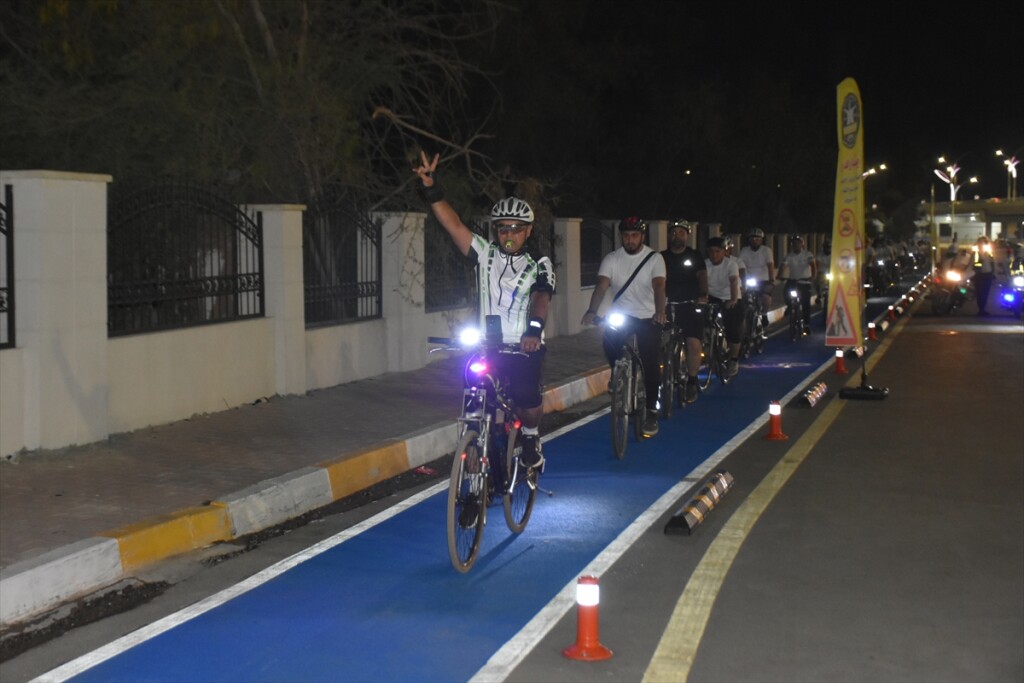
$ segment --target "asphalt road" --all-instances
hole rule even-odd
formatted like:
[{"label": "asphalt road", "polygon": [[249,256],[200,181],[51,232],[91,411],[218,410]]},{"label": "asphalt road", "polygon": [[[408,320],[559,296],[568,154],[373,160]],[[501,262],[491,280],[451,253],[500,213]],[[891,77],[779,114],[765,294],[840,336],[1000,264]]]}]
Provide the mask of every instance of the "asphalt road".
[{"label": "asphalt road", "polygon": [[[617,681],[662,680],[1022,680],[1024,676],[1024,430],[1024,346],[1020,323],[1006,319],[974,319],[969,308],[956,318],[932,318],[925,306],[869,346],[869,382],[891,390],[884,401],[849,401],[836,396],[843,383],[859,384],[860,361],[847,360],[850,376],[836,375],[818,343],[773,340],[765,356],[743,364],[739,379],[727,388],[717,384],[698,403],[676,414],[655,439],[631,446],[623,463],[611,459],[603,397],[576,407],[562,420],[591,420],[545,446],[552,465],[543,482],[555,495],[540,501],[527,532],[511,541],[499,515],[490,518],[484,558],[465,578],[449,568],[429,482],[282,534],[223,562],[208,561],[232,548],[211,549],[156,568],[148,578],[169,580],[171,589],[131,611],[75,630],[0,666],[2,681],[28,680],[231,587],[323,541],[409,504],[411,495],[426,499],[333,549],[365,543],[360,561],[324,553],[295,567],[302,574],[282,596],[260,586],[240,613],[225,602],[216,621],[197,627],[206,614],[92,668],[78,668],[79,680],[428,680]],[[565,659],[561,650],[577,640],[574,579],[585,572],[600,576],[600,641],[615,653],[604,662]],[[736,484],[692,535],[666,535],[664,526],[715,469],[727,469]],[[786,402],[781,422],[787,441],[764,440],[766,397],[782,398],[772,375],[790,372],[793,400]],[[829,392],[812,408],[799,398],[801,388],[824,381]],[[372,601],[365,580],[383,581],[386,574],[397,581]],[[256,623],[267,640],[253,638]],[[287,641],[298,649],[274,651]],[[350,609],[365,598],[365,611]]]}]

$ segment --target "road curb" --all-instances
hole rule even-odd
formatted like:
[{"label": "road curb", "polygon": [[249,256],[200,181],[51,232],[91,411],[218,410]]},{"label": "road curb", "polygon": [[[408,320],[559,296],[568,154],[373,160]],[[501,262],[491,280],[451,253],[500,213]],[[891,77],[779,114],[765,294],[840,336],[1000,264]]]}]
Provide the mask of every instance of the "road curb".
[{"label": "road curb", "polygon": [[[450,451],[456,442],[456,425],[454,419],[340,458],[329,460],[261,482],[221,497],[211,503],[154,517],[108,531],[0,570],[0,627],[36,616],[63,603],[118,582],[141,568],[169,558],[275,526],[441,457]],[[560,411],[605,392],[610,372],[607,367],[587,371],[543,392],[545,413]]]}]

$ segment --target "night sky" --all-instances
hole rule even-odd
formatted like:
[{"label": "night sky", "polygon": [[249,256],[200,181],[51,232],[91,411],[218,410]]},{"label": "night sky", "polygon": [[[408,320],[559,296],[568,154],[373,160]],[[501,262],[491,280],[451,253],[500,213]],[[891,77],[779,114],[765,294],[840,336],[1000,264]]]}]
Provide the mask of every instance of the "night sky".
[{"label": "night sky", "polygon": [[[866,164],[888,163],[888,177],[871,182],[888,184],[908,196],[924,197],[934,182],[946,191],[933,172],[938,154],[961,161],[961,176],[978,175],[981,182],[974,191],[983,196],[1005,196],[1007,175],[994,150],[1001,148],[1009,155],[1024,145],[1024,3],[1009,1],[947,5],[938,3],[705,3],[642,1],[621,4],[597,0],[556,0],[564,10],[564,34],[607,49],[600,51],[603,63],[595,66],[611,80],[632,78],[618,70],[625,50],[645,50],[645,67],[662,75],[665,88],[681,83],[688,87],[714,80],[735,84],[748,79],[785,79],[801,97],[801,105],[818,111],[834,145],[836,85],[846,76],[857,80],[863,100]],[[544,46],[527,43],[507,52],[509,59],[525,59],[524,50],[544,51]],[[757,101],[745,102],[756,119]],[[608,102],[609,110],[623,104]]]}]

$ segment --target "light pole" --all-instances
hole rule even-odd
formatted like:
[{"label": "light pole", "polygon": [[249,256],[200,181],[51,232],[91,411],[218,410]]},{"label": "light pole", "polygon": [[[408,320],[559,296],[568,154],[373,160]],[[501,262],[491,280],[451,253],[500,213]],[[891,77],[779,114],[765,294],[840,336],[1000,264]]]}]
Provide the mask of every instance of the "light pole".
[{"label": "light pole", "polygon": [[[1024,150],[1023,146],[1007,158],[1003,160],[1003,165],[1006,166],[1008,175],[1007,178],[1008,183],[1007,198],[1009,200],[1016,198],[1016,190],[1017,166],[1020,162],[1016,155]],[[996,156],[1000,157],[1004,156],[1002,150],[996,150]]]},{"label": "light pole", "polygon": [[[962,185],[957,182],[957,176],[961,167],[955,162],[945,167],[945,172],[939,169],[934,169],[934,173],[942,180],[948,184],[950,188],[950,195],[951,221],[955,214],[955,203],[957,194]],[[973,183],[978,183],[978,177],[972,176],[968,182]],[[945,156],[941,156],[937,159],[939,163],[946,163]]]}]

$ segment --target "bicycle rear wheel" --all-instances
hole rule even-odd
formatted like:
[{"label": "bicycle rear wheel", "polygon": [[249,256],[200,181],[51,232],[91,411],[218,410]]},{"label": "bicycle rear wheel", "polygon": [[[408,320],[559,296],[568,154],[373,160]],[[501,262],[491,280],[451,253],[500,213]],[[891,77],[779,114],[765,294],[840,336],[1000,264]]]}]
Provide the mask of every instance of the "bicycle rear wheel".
[{"label": "bicycle rear wheel", "polygon": [[627,394],[628,376],[628,361],[620,358],[613,367],[611,377],[611,432],[613,451],[618,459],[624,458],[628,432],[628,399]]},{"label": "bicycle rear wheel", "polygon": [[508,434],[508,445],[505,462],[506,470],[506,488],[502,498],[505,518],[508,528],[514,533],[521,533],[525,528],[531,515],[536,495],[538,472],[529,470],[521,464],[519,458],[522,448],[518,441],[520,432],[518,428],[512,428]]},{"label": "bicycle rear wheel", "polygon": [[637,441],[643,440],[643,424],[646,417],[646,392],[644,371],[639,358],[633,357],[632,361],[634,370],[633,375],[633,399],[632,406],[633,428],[634,436]]},{"label": "bicycle rear wheel", "polygon": [[482,471],[482,461],[479,445],[479,434],[474,430],[468,430],[459,442],[456,449],[451,472],[447,506],[447,540],[450,559],[454,568],[463,574],[471,568],[477,559],[486,517],[486,504],[488,483],[486,473]]}]

